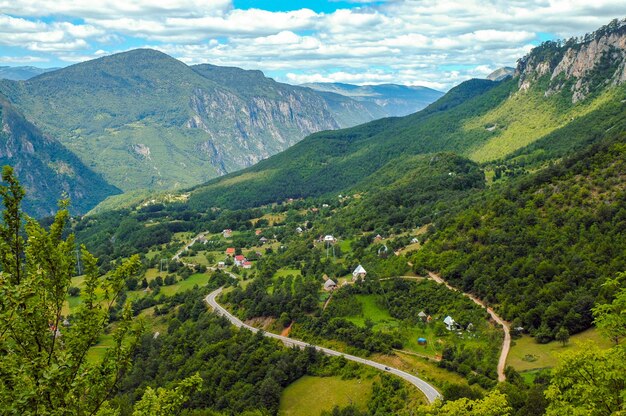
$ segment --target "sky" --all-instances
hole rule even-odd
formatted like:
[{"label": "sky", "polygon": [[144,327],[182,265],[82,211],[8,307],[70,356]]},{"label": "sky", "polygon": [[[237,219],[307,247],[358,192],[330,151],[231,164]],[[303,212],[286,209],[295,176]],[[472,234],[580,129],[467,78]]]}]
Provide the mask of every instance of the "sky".
[{"label": "sky", "polygon": [[343,82],[357,84],[393,83],[425,86],[445,91],[468,78],[483,77],[501,66],[515,66],[517,60],[542,41],[567,38],[591,32],[613,19],[626,17],[626,0],[381,0],[130,0],[0,0],[0,65],[52,67],[65,66],[105,55],[142,47],[158,49],[188,64],[208,63],[261,70],[276,80],[293,84],[312,82]]}]

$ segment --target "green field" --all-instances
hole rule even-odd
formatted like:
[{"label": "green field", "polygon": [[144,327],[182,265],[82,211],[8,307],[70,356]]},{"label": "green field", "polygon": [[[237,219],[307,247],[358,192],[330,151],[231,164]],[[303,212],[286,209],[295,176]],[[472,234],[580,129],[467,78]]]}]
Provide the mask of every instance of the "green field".
[{"label": "green field", "polygon": [[510,365],[518,371],[522,372],[555,366],[558,360],[558,355],[566,351],[576,350],[580,348],[580,343],[588,340],[592,341],[602,348],[609,348],[612,344],[600,335],[596,329],[590,329],[581,333],[572,336],[568,345],[564,347],[559,343],[555,341],[545,344],[539,344],[535,342],[535,339],[527,335],[513,341],[507,361],[507,365]]},{"label": "green field", "polygon": [[335,406],[343,407],[352,404],[365,411],[366,405],[372,393],[373,380],[363,379],[342,380],[339,376],[329,377],[303,376],[285,389],[281,396],[280,405],[278,414],[282,416],[319,416],[322,411],[331,410]]},{"label": "green field", "polygon": [[296,276],[301,276],[301,271],[297,269],[292,269],[282,268],[278,270],[277,270],[275,274],[274,275],[275,279],[277,277],[285,277],[289,275]]},{"label": "green field", "polygon": [[201,286],[206,285],[210,279],[210,275],[206,273],[197,273],[190,276],[186,279],[179,281],[176,284],[168,286],[161,286],[161,293],[168,296],[191,289],[196,285]]}]

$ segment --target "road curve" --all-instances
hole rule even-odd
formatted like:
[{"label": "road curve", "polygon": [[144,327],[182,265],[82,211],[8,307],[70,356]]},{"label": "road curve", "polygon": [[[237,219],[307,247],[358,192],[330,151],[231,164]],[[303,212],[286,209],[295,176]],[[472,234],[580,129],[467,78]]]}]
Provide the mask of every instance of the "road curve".
[{"label": "road curve", "polygon": [[[498,382],[503,382],[506,380],[506,376],[504,372],[506,361],[510,348],[511,340],[510,331],[508,323],[501,318],[494,312],[492,308],[488,307],[483,301],[468,293],[461,292],[477,304],[487,310],[489,314],[495,322],[502,326],[505,335],[497,368],[498,378]],[[452,286],[437,274],[430,272],[428,272],[430,278],[438,283],[443,284],[449,289],[453,291],[458,291],[460,290]]]},{"label": "road curve", "polygon": [[[314,346],[305,342],[268,332],[263,332],[265,336],[282,341],[286,346],[303,348],[308,347],[313,347],[318,351],[331,356],[342,356],[346,359],[376,368],[377,369],[393,374],[402,378],[414,385],[423,392],[430,404],[443,396],[431,385],[420,378],[398,369],[389,367],[379,363],[359,357],[342,353],[334,350],[318,346]],[[218,314],[225,317],[234,325],[241,328],[245,328],[255,333],[260,330],[244,323],[221,306],[216,300],[217,296],[221,293],[223,288],[222,287],[208,294],[205,299],[206,303]]]}]

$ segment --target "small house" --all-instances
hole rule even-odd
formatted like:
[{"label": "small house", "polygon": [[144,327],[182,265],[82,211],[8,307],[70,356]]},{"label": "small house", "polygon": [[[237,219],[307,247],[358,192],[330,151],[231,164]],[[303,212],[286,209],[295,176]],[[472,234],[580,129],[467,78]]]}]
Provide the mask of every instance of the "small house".
[{"label": "small house", "polygon": [[333,235],[326,235],[325,237],[324,235],[323,241],[327,243],[335,243],[336,241],[336,240]]},{"label": "small house", "polygon": [[377,234],[374,239],[374,241],[382,241],[383,239],[383,237],[379,234]]},{"label": "small house", "polygon": [[365,277],[367,273],[363,266],[359,264],[355,269],[352,274],[353,276],[353,280],[355,280],[359,278],[365,278]]},{"label": "small house", "polygon": [[217,267],[220,269],[222,269],[226,267],[225,263],[224,261],[220,261],[219,263],[218,261]]},{"label": "small house", "polygon": [[235,253],[235,248],[231,247],[230,247],[226,249],[226,255],[231,256],[233,256]]},{"label": "small house", "polygon": [[262,233],[262,230],[258,229],[256,230],[255,231],[255,235],[258,236]]},{"label": "small house", "polygon": [[222,233],[224,238],[230,238],[232,235],[232,230],[230,229],[224,229]]},{"label": "small house", "polygon": [[297,227],[295,231],[299,234],[303,232],[303,229],[301,227]]},{"label": "small house", "polygon": [[329,291],[331,291],[337,288],[337,285],[333,280],[329,279],[324,283],[324,290]]},{"label": "small house", "polygon": [[245,256],[241,255],[236,255],[234,261],[236,266],[242,266],[243,264],[246,260]]},{"label": "small house", "polygon": [[242,264],[242,266],[244,269],[248,269],[252,268],[252,264],[251,262],[246,260]]},{"label": "small house", "polygon": [[264,244],[269,240],[265,237],[261,237],[259,240],[259,242],[262,244]]},{"label": "small house", "polygon": [[412,238],[410,242],[413,244],[418,243],[419,243],[419,240],[418,239],[414,237],[415,238]]},{"label": "small house", "polygon": [[446,326],[447,331],[448,330],[451,330],[455,329],[456,325],[456,323],[452,317],[448,315],[443,321]]},{"label": "small house", "polygon": [[418,317],[419,317],[421,321],[426,321],[428,315],[423,311],[422,311],[418,313]]}]

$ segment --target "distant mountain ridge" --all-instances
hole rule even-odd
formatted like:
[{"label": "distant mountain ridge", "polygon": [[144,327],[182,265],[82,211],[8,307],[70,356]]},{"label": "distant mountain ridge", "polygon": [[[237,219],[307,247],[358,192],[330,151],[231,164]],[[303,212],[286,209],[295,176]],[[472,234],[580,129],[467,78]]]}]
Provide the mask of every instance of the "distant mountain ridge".
[{"label": "distant mountain ridge", "polygon": [[487,76],[486,79],[493,81],[500,81],[510,76],[513,76],[515,72],[515,68],[509,67],[503,67],[494,71]]},{"label": "distant mountain ridge", "polygon": [[57,138],[91,168],[104,176],[108,182],[125,191],[137,189],[175,189],[194,185],[253,164],[292,145],[313,132],[338,128],[361,123],[384,116],[354,100],[337,95],[325,97],[307,88],[278,83],[264,76],[262,72],[207,65],[189,66],[163,53],[148,49],[138,49],[85,62],[40,75],[25,81],[0,80],[0,91],[34,123],[46,133]]},{"label": "distant mountain ridge", "polygon": [[41,74],[59,69],[60,68],[42,68],[31,66],[18,66],[14,67],[8,66],[0,66],[0,79],[19,80],[26,80]]},{"label": "distant mountain ridge", "polygon": [[363,86],[341,83],[307,83],[301,85],[322,92],[333,93],[349,97],[357,101],[381,108],[387,116],[404,116],[419,111],[445,94],[444,93],[427,87],[419,86],[409,86],[394,84],[364,85]]}]

